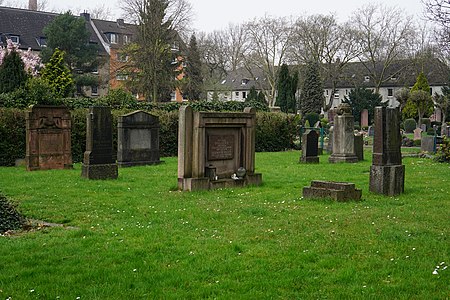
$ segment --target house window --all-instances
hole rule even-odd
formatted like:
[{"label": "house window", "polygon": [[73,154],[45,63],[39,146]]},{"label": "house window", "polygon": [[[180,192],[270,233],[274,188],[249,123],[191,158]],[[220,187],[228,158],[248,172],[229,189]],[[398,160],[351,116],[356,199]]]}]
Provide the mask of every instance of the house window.
[{"label": "house window", "polygon": [[123,35],[123,43],[125,44],[129,44],[131,41],[131,36],[127,35]]},{"label": "house window", "polygon": [[237,92],[239,91],[235,92],[235,95],[238,99],[239,97],[239,92]]},{"label": "house window", "polygon": [[244,78],[243,80],[242,78],[241,84],[244,85],[248,84],[249,80],[249,79]]},{"label": "house window", "polygon": [[326,90],[326,96],[330,95],[329,94],[329,90]]},{"label": "house window", "polygon": [[91,89],[91,95],[94,96],[98,95],[98,86],[92,86]]},{"label": "house window", "polygon": [[19,44],[19,36],[14,35],[10,35],[9,38],[12,42],[14,44]]},{"label": "house window", "polygon": [[366,75],[364,78],[364,80],[365,82],[369,82],[370,80],[370,76]]},{"label": "house window", "polygon": [[339,99],[340,94],[339,93],[338,91],[334,93],[334,98]]},{"label": "house window", "polygon": [[116,76],[116,80],[121,81],[127,80],[128,79],[128,75],[121,74],[117,74]]},{"label": "house window", "polygon": [[40,37],[36,39],[37,42],[40,47],[47,47],[47,41],[45,37]]},{"label": "house window", "polygon": [[117,53],[117,61],[122,62],[127,62],[129,58],[128,57],[126,54],[122,53]]},{"label": "house window", "polygon": [[430,95],[433,95],[433,90],[430,86]]},{"label": "house window", "polygon": [[242,92],[242,96],[245,100],[247,96],[247,92]]},{"label": "house window", "polygon": [[118,39],[117,34],[113,33],[107,33],[106,35],[111,44],[116,44],[118,43]]},{"label": "house window", "polygon": [[393,89],[392,88],[388,88],[388,97],[393,97]]}]

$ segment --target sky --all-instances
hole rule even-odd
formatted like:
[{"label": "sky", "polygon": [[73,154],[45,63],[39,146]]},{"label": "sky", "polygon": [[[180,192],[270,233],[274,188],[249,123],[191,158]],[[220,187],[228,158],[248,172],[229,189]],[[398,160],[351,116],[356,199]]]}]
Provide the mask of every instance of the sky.
[{"label": "sky", "polygon": [[[423,5],[421,0],[383,0],[379,1],[359,0],[294,0],[214,0],[187,0],[192,4],[194,15],[194,19],[193,26],[196,31],[210,32],[216,30],[225,29],[230,23],[241,24],[247,21],[267,15],[275,17],[287,16],[298,16],[314,14],[325,14],[334,13],[339,22],[344,22],[350,17],[352,12],[366,4],[371,2],[380,3],[389,7],[396,6],[402,9],[408,14],[416,16],[418,20],[423,17]],[[103,5],[109,8],[113,15],[113,19],[122,17],[119,7],[120,0],[90,0],[86,1],[74,0],[47,0],[47,10],[64,11],[71,10],[74,14],[78,14],[84,10],[88,11]],[[17,0],[28,4],[28,0]]]}]

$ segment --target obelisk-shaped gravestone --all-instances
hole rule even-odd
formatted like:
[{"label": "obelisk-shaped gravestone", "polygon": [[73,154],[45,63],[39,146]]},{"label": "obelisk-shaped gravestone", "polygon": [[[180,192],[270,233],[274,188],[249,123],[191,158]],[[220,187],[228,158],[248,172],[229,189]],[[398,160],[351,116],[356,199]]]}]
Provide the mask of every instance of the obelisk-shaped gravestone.
[{"label": "obelisk-shaped gravestone", "polygon": [[94,107],[90,107],[89,112],[87,115],[86,138],[86,149],[82,166],[82,177],[90,179],[116,179],[118,176],[118,167],[113,155],[112,126],[112,116],[109,107],[104,107],[96,106]]},{"label": "obelisk-shaped gravestone", "polygon": [[373,147],[373,159],[370,174],[370,191],[380,194],[391,196],[397,195],[404,192],[404,187],[405,167],[402,163],[401,148],[401,140],[400,127],[399,112],[398,108],[375,107],[375,127]]}]

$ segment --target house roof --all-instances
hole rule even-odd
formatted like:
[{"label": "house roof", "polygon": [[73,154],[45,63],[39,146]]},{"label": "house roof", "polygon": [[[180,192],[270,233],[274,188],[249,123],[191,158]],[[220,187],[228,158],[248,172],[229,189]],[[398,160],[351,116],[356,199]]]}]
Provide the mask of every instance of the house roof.
[{"label": "house roof", "polygon": [[254,86],[258,90],[265,89],[269,89],[269,84],[266,77],[261,70],[256,69],[251,72],[244,68],[242,68],[228,73],[226,77],[217,85],[214,87],[219,90],[241,91],[245,91],[250,90]]},{"label": "house roof", "polygon": [[[0,46],[6,46],[6,40],[10,35],[19,36],[19,49],[26,49],[30,48],[35,51],[39,51],[42,49],[39,43],[39,39],[44,37],[43,29],[54,20],[54,18],[60,14],[38,11],[5,7],[0,7]],[[97,44],[99,45],[99,53],[106,52],[90,23],[86,21],[86,25],[90,33],[90,43]]]},{"label": "house roof", "polygon": [[[115,21],[111,21],[96,19],[92,19],[92,21],[97,29],[98,29],[100,33],[104,43],[108,43],[113,48],[120,48],[124,44],[123,37],[125,35],[130,36],[136,35],[137,31],[136,25],[132,24],[125,23],[123,19],[118,19]],[[108,33],[115,33],[120,35],[118,44],[111,44],[106,34]]]}]

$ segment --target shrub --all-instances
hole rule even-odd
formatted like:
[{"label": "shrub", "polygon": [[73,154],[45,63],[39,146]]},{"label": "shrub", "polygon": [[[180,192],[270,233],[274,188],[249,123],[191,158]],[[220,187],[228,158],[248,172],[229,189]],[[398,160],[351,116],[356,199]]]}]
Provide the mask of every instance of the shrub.
[{"label": "shrub", "polygon": [[168,112],[160,110],[151,112],[159,117],[160,127],[160,156],[177,156],[178,152],[178,111],[172,111]]},{"label": "shrub", "polygon": [[320,115],[317,113],[307,113],[305,116],[305,120],[309,121],[310,126],[313,127],[320,119]]},{"label": "shrub", "polygon": [[412,133],[417,126],[417,124],[415,120],[411,118],[412,119],[406,119],[404,122],[404,128],[406,133]]},{"label": "shrub", "polygon": [[85,150],[86,142],[86,121],[87,123],[86,117],[88,110],[80,108],[71,111],[72,126],[71,135],[71,142],[72,158],[73,162],[82,162]]},{"label": "shrub", "polygon": [[431,128],[431,122],[429,118],[422,118],[422,124],[425,124],[428,131],[429,128]]},{"label": "shrub", "polygon": [[421,146],[421,140],[414,140],[413,143],[414,141],[414,146],[419,147]]},{"label": "shrub", "polygon": [[441,144],[436,153],[435,158],[438,162],[450,162],[450,140],[446,137],[445,136],[442,144]]},{"label": "shrub", "polygon": [[270,152],[279,151],[283,151],[287,149],[291,149],[295,147],[294,143],[297,136],[300,123],[300,119],[296,116],[279,113],[272,113],[263,112],[257,113],[256,120],[256,151],[261,152],[266,151]]},{"label": "shrub", "polygon": [[4,233],[11,230],[17,230],[22,228],[26,224],[26,220],[16,209],[15,205],[12,204],[4,195],[0,194],[0,234]]},{"label": "shrub", "polygon": [[16,159],[21,159],[25,158],[26,142],[26,137],[25,114],[23,110],[12,108],[0,108],[0,165],[5,166],[13,166]]},{"label": "shrub", "polygon": [[99,104],[109,106],[114,109],[127,108],[136,108],[137,106],[137,102],[135,97],[129,92],[122,88],[119,88],[115,89],[111,89],[107,95],[98,99]]}]

